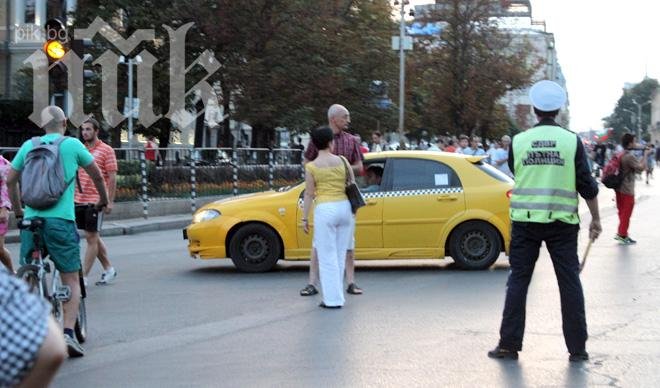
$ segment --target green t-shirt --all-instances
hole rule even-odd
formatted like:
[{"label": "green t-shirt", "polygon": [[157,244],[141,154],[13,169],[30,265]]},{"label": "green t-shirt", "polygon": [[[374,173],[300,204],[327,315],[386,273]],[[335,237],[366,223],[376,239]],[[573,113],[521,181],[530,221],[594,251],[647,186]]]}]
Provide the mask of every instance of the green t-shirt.
[{"label": "green t-shirt", "polygon": [[[60,156],[63,165],[65,178],[67,182],[73,182],[67,188],[55,206],[45,210],[32,209],[27,205],[25,209],[25,218],[41,217],[46,218],[59,218],[67,220],[75,220],[74,202],[75,178],[75,174],[79,167],[88,167],[93,161],[93,157],[85,147],[78,139],[72,138],[68,138],[60,144]],[[21,147],[12,162],[12,168],[19,172],[23,170],[26,154],[33,148],[31,139],[25,142]],[[57,139],[61,134],[53,133],[41,137],[42,141],[49,143]]]}]

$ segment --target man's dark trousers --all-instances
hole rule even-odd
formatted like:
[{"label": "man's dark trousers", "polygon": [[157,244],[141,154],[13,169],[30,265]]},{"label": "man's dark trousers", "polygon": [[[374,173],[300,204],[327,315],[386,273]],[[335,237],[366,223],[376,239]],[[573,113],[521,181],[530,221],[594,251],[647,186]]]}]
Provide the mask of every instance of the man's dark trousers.
[{"label": "man's dark trousers", "polygon": [[500,333],[500,348],[521,351],[525,325],[526,299],[528,288],[539,253],[540,245],[544,240],[551,256],[560,291],[563,331],[569,353],[578,353],[584,351],[587,333],[583,291],[579,277],[579,260],[577,254],[577,237],[579,226],[556,221],[548,224],[525,222],[513,222],[509,261],[511,270],[507,284],[507,293]]}]

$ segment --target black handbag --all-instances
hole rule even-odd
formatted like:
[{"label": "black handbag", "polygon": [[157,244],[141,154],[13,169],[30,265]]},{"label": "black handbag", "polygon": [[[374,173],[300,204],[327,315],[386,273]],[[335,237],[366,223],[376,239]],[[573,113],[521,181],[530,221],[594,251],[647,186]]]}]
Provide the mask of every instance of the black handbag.
[{"label": "black handbag", "polygon": [[346,173],[346,179],[345,192],[347,196],[351,206],[352,213],[355,214],[359,208],[365,206],[366,204],[363,196],[355,182],[350,179],[351,175],[350,174],[348,161],[343,157],[341,157],[345,167]]}]

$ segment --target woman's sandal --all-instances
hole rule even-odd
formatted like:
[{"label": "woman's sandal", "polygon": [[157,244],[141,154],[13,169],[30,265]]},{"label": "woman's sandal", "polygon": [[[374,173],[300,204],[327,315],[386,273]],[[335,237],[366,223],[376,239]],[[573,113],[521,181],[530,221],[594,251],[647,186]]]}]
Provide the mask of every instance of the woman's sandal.
[{"label": "woman's sandal", "polygon": [[318,291],[314,285],[310,284],[308,285],[300,291],[300,295],[303,296],[309,296],[313,295],[318,294]]}]

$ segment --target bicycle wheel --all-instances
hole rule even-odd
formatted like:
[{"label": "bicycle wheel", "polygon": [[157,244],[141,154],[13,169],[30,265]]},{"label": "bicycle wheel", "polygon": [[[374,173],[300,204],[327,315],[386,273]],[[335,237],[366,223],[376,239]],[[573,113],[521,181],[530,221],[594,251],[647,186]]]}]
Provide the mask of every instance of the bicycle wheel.
[{"label": "bicycle wheel", "polygon": [[63,327],[64,321],[64,312],[62,300],[58,299],[55,295],[56,291],[61,287],[61,280],[58,272],[56,270],[53,275],[52,285],[49,300],[51,303],[53,316],[60,326]]},{"label": "bicycle wheel", "polygon": [[79,343],[84,343],[86,339],[87,333],[87,320],[85,302],[85,298],[81,298],[80,301],[78,314],[74,329],[75,334],[77,339]]},{"label": "bicycle wheel", "polygon": [[[46,283],[44,278],[40,280],[38,276],[39,268],[38,266],[30,264],[22,266],[17,270],[16,276],[26,282],[28,286],[29,292],[39,295],[44,296],[42,293],[46,291]],[[41,282],[42,288],[39,288]]]}]

